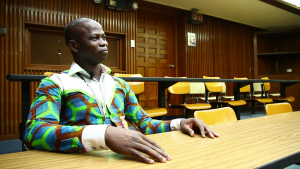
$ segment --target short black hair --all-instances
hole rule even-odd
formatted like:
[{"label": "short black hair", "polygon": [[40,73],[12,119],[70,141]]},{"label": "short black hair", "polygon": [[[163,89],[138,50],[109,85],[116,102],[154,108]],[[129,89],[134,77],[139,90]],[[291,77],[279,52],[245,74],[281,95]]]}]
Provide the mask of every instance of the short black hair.
[{"label": "short black hair", "polygon": [[76,19],[70,22],[65,28],[64,32],[65,36],[65,40],[68,47],[68,43],[70,40],[74,40],[76,35],[76,31],[75,33],[76,29],[75,28],[81,23],[85,22],[94,21],[93,19],[87,18],[80,18]]}]

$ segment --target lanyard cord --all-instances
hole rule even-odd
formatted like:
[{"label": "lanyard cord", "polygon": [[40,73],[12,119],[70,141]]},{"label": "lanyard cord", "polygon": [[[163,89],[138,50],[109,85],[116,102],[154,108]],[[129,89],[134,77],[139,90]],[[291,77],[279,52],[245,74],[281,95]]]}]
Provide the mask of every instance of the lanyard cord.
[{"label": "lanyard cord", "polygon": [[[102,114],[103,118],[102,117],[103,123],[104,123],[106,119],[105,115],[106,113],[106,109],[105,98],[103,93],[101,89],[101,83],[100,86],[100,90],[102,94],[103,100],[103,107],[99,102],[99,101],[96,96],[96,95],[93,90],[92,88],[86,81],[81,73],[77,72],[76,74],[85,82],[92,92],[92,94],[94,97],[96,101],[96,102],[101,114]],[[100,78],[100,84],[101,82],[101,76]]]}]

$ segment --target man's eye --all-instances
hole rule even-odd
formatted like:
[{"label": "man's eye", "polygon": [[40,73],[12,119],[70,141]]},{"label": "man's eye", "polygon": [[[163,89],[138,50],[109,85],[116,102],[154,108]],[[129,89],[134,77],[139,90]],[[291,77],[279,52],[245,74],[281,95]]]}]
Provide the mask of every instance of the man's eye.
[{"label": "man's eye", "polygon": [[105,40],[106,40],[106,36],[103,36],[102,39]]}]

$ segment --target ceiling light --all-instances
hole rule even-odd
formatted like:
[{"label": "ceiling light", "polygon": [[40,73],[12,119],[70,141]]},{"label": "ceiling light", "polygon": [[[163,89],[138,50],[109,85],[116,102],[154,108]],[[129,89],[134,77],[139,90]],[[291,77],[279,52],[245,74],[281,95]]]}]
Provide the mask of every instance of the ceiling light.
[{"label": "ceiling light", "polygon": [[294,5],[298,7],[300,7],[300,1],[298,0],[281,0],[288,3],[292,5]]},{"label": "ceiling light", "polygon": [[101,3],[102,0],[94,0],[95,3]]}]

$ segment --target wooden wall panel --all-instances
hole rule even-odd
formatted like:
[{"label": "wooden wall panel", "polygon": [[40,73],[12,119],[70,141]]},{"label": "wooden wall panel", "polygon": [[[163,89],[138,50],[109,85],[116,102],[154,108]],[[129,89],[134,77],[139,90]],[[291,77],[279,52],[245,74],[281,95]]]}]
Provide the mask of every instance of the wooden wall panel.
[{"label": "wooden wall panel", "polygon": [[[278,58],[278,62],[280,63],[278,69],[278,74],[286,74],[287,69],[292,69],[292,73],[289,74],[300,74],[300,55],[298,54],[296,55],[286,56]],[[300,34],[278,41],[278,52],[300,52]]]},{"label": "wooden wall panel", "polygon": [[[0,117],[0,140],[7,139],[18,138],[18,124],[21,119],[21,102],[21,87],[20,82],[11,82],[5,79],[7,74],[25,74],[40,75],[49,70],[24,70],[23,65],[23,47],[24,43],[23,34],[25,22],[57,26],[64,26],[72,20],[82,17],[89,17],[101,23],[105,31],[115,33],[126,34],[125,48],[126,58],[123,67],[126,67],[126,71],[120,71],[117,73],[130,73],[143,72],[146,70],[137,70],[136,55],[136,48],[130,48],[130,40],[138,40],[136,37],[137,12],[130,9],[127,11],[119,12],[105,9],[105,1],[99,4],[95,4],[92,0],[53,0],[49,1],[33,0],[2,0],[0,14],[0,26],[7,28],[7,33],[0,37],[0,49],[1,53],[0,60],[0,96],[1,100]],[[238,76],[253,78],[253,73],[249,71],[253,66],[253,32],[259,29],[204,15],[202,27],[188,24],[187,17],[187,11],[174,9],[156,4],[152,4],[149,8],[176,13],[177,19],[176,28],[177,32],[176,36],[177,58],[174,54],[174,64],[177,69],[175,76],[183,76],[195,78],[201,78],[205,75],[210,76],[218,76],[222,78],[231,78]],[[187,47],[187,32],[196,33],[197,43],[197,47]],[[32,82],[31,87],[31,101],[35,96],[35,91],[38,86],[39,82]],[[233,94],[231,84],[228,84],[228,94]],[[165,70],[157,73],[164,74]],[[138,4],[146,3],[144,0]]]},{"label": "wooden wall panel", "polygon": [[[0,21],[0,26],[6,28],[7,32],[5,35],[0,35],[0,49],[1,53],[0,60],[0,98],[1,102],[0,115],[0,140],[18,138],[19,127],[18,126],[21,120],[21,82],[13,82],[6,80],[6,74],[21,74],[42,75],[45,71],[60,72],[60,70],[55,71],[51,70],[24,70],[23,64],[24,60],[23,55],[24,51],[23,50],[24,41],[23,34],[25,22],[56,26],[64,26],[76,18],[87,17],[95,20],[102,24],[104,31],[113,33],[124,34],[126,35],[126,40],[124,49],[126,60],[123,64],[126,70],[117,72],[122,73],[126,72],[131,73],[136,73],[135,48],[130,48],[130,40],[135,39],[136,27],[136,12],[130,8],[128,11],[118,12],[120,11],[107,10],[105,6],[105,1],[97,5],[93,0],[53,0],[49,1],[33,0],[1,0]],[[35,96],[35,92],[40,82],[32,82],[31,85],[31,102]]]},{"label": "wooden wall panel", "polygon": [[[230,79],[236,77],[245,77],[252,78],[254,77],[253,72],[250,72],[250,68],[253,68],[254,64],[253,59],[253,33],[259,29],[229,21],[204,15],[203,20],[203,25],[198,26],[187,24],[186,32],[196,33],[196,47],[186,46],[187,56],[186,54],[187,60],[186,68],[187,72],[185,76],[195,78],[201,78],[204,76],[217,76],[221,78],[226,78]],[[228,82],[227,87],[228,90],[227,95],[233,95],[233,84]]]}]

